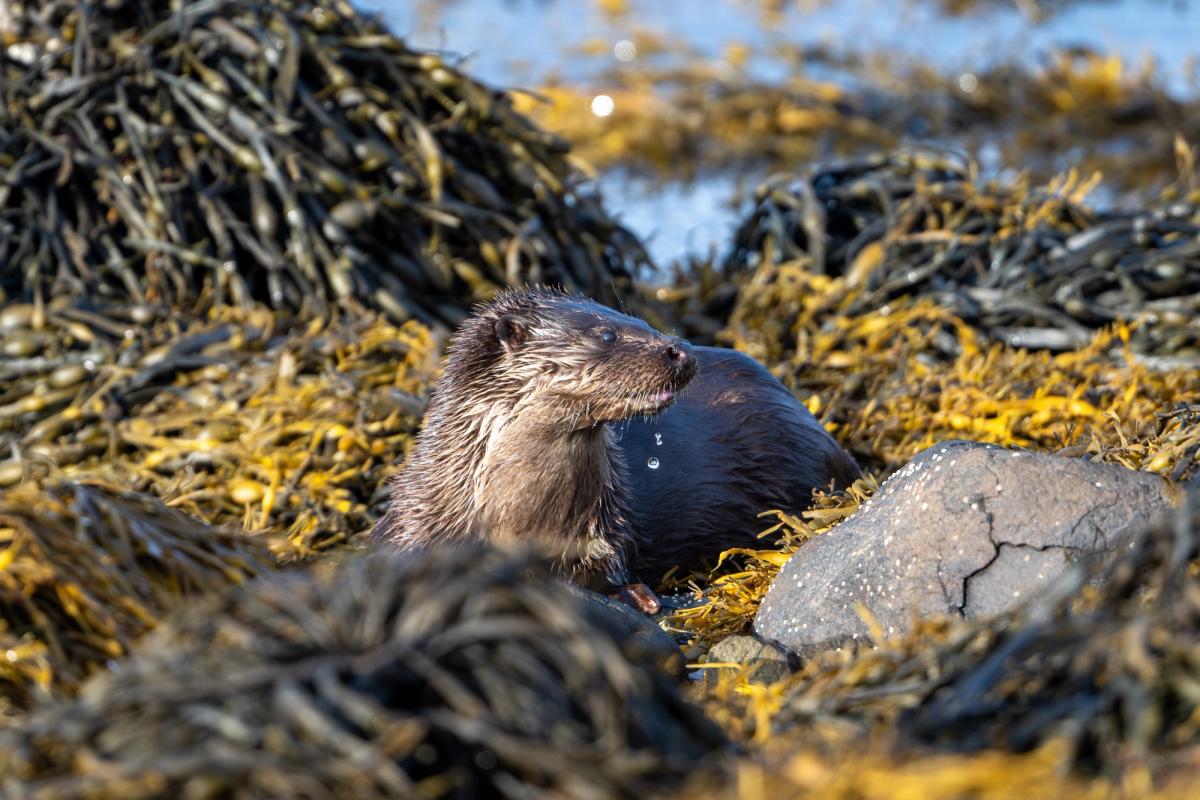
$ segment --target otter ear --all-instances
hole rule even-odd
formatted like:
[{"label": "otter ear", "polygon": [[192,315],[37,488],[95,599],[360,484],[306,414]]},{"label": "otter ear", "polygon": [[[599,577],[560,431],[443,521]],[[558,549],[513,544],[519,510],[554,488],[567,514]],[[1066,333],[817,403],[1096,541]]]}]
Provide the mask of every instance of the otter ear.
[{"label": "otter ear", "polygon": [[508,350],[518,346],[528,339],[530,332],[528,322],[517,315],[506,314],[499,317],[495,324],[495,331],[500,341]]}]

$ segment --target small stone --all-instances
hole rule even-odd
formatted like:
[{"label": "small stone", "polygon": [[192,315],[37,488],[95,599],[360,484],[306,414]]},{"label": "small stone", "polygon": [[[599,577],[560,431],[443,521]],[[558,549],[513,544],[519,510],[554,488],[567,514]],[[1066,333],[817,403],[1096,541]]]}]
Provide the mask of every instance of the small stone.
[{"label": "small stone", "polygon": [[[726,638],[714,645],[708,652],[707,663],[734,663],[753,668],[748,679],[752,682],[766,684],[773,683],[791,675],[792,665],[788,654],[771,644],[753,636],[735,635]],[[707,680],[716,680],[718,669],[705,670]]]}]

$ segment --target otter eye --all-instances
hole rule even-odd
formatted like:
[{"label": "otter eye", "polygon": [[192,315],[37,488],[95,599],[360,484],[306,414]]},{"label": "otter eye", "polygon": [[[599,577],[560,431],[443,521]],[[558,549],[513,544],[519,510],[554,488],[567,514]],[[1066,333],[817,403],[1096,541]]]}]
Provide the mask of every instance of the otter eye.
[{"label": "otter eye", "polygon": [[604,328],[599,334],[602,341],[608,344],[616,343],[617,335],[616,331],[610,328]]}]

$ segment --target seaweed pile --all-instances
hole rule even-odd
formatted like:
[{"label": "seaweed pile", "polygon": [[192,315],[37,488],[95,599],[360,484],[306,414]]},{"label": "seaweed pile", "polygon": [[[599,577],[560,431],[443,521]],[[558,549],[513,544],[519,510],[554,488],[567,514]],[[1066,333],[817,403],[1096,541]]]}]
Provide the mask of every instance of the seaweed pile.
[{"label": "seaweed pile", "polygon": [[338,301],[356,299],[397,317],[456,325],[472,300],[486,299],[500,286],[552,281],[610,301],[647,260],[639,242],[606,214],[569,157],[567,144],[515,113],[508,97],[471,79],[435,54],[414,51],[343,2],[207,0],[197,3],[121,1],[101,3],[12,4],[6,34],[0,114],[0,263],[0,297],[35,299],[69,296],[184,309],[260,301],[289,312],[320,313]]},{"label": "seaweed pile", "polygon": [[[1168,78],[1149,62],[1129,63],[1118,56],[1079,46],[1052,50],[1039,58],[1006,60],[972,72],[944,71],[923,62],[897,62],[884,56],[849,61],[845,68],[860,75],[887,100],[891,109],[902,109],[904,129],[911,137],[955,142],[977,156],[991,149],[1003,165],[1017,165],[1042,181],[1070,166],[1085,173],[1103,172],[1108,189],[1142,200],[1176,181],[1181,162],[1196,161],[1195,143],[1200,133],[1200,100],[1192,93],[1179,97],[1167,88]],[[799,50],[792,61],[802,60],[807,53]]]},{"label": "seaweed pile", "polygon": [[979,184],[972,163],[935,153],[903,151],[814,169],[811,174],[770,179],[757,189],[757,206],[740,227],[725,266],[728,271],[769,270],[801,269],[822,275],[845,277],[846,288],[864,287],[837,310],[848,315],[883,307],[905,296],[924,295],[991,336],[1015,347],[1067,350],[1087,344],[1096,329],[1120,321],[1141,323],[1132,343],[1140,353],[1186,357],[1191,365],[1200,365],[1200,332],[1192,323],[1200,305],[1200,194],[1136,212],[1094,212],[1082,200],[1099,179],[1080,180],[1074,173],[1043,186]]},{"label": "seaweed pile", "polygon": [[583,600],[559,585],[528,578],[529,561],[489,552],[446,552],[418,557],[375,556],[348,560],[336,568],[274,576],[181,616],[158,630],[144,648],[113,672],[95,679],[76,702],[45,710],[0,735],[0,789],[7,792],[48,797],[222,796],[227,797],[531,797],[545,792],[555,796],[638,797],[700,771],[711,774],[702,761],[724,743],[716,727],[682,697],[649,655],[619,642],[619,634],[582,608]]},{"label": "seaweed pile", "polygon": [[424,326],[411,320],[396,326],[370,313],[301,323],[265,309],[216,308],[202,318],[140,306],[83,308],[54,300],[44,307],[12,303],[0,313],[6,357],[0,363],[0,492],[0,653],[0,677],[9,703],[0,713],[18,713],[49,695],[71,695],[87,674],[126,653],[131,642],[188,598],[214,593],[240,578],[349,543],[373,524],[384,503],[388,478],[400,463],[417,425],[437,362],[438,342]]},{"label": "seaweed pile", "polygon": [[423,398],[437,364],[438,344],[425,327],[411,320],[397,326],[369,313],[301,324],[263,309],[219,308],[202,318],[133,306],[86,310],[54,301],[41,311],[32,305],[9,305],[0,315],[8,358],[0,363],[0,451],[14,455],[0,464],[0,486],[44,478],[90,476],[157,497],[207,523],[249,529],[270,529],[285,535],[287,555],[305,555],[344,541],[373,524],[389,474],[401,460],[423,410]]},{"label": "seaweed pile", "polygon": [[0,493],[0,652],[0,719],[54,696],[72,693],[91,671],[126,655],[132,642],[167,613],[263,572],[275,564],[265,543],[238,531],[210,527],[151,498],[94,482],[57,482],[41,490],[27,485]]},{"label": "seaweed pile", "polygon": [[[602,73],[591,90],[555,84],[539,88],[536,95],[516,95],[515,106],[551,130],[567,136],[581,156],[600,166],[618,164],[675,179],[693,179],[708,170],[768,163],[775,165],[803,163],[833,151],[847,155],[871,148],[895,146],[896,139],[887,126],[882,98],[874,94],[858,96],[833,83],[795,75],[782,85],[758,83],[729,72],[729,65],[712,63],[684,53],[685,66],[646,67]],[[611,117],[598,118],[588,108],[598,91],[612,97],[615,109]],[[661,42],[640,37],[639,48],[657,50]]]}]

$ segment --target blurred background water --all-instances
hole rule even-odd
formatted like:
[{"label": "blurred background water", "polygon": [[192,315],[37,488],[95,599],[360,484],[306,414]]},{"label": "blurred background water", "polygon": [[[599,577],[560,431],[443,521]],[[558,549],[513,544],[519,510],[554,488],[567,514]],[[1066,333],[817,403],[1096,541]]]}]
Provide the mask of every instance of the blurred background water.
[{"label": "blurred background water", "polygon": [[[801,68],[807,77],[852,87],[863,73],[837,66],[884,56],[886,63],[928,68],[956,78],[960,87],[973,91],[978,77],[1007,63],[1036,68],[1064,49],[1086,50],[1117,59],[1128,68],[1154,69],[1155,81],[1174,98],[1194,98],[1200,93],[1197,60],[1200,55],[1200,12],[1196,4],[1171,0],[1053,1],[1017,0],[703,0],[364,0],[359,7],[379,13],[389,27],[414,45],[456,55],[475,76],[496,86],[539,87],[549,84],[577,87],[603,98],[613,75],[637,72],[652,57],[657,66],[705,62],[719,72],[735,53],[742,78],[768,84],[787,81]],[[664,265],[687,254],[704,254],[729,237],[730,225],[744,208],[763,169],[721,168],[682,178],[669,170],[652,173],[617,163],[601,171],[597,179],[611,209],[647,241],[654,259]],[[997,149],[986,144],[974,151],[986,174],[1014,174],[1024,165],[1005,163]],[[900,132],[899,144],[937,143],[954,146],[955,140]],[[652,53],[640,53],[629,45],[638,38],[663,44]],[[796,51],[823,53],[827,57],[797,65]],[[1075,156],[1064,147],[1061,166],[1070,166]],[[1130,143],[1114,142],[1107,146],[1117,154]],[[1101,191],[1095,200],[1113,202],[1113,196]],[[605,98],[593,112],[612,110]],[[804,164],[773,165],[797,169]]]}]

